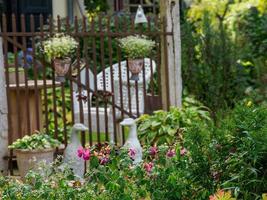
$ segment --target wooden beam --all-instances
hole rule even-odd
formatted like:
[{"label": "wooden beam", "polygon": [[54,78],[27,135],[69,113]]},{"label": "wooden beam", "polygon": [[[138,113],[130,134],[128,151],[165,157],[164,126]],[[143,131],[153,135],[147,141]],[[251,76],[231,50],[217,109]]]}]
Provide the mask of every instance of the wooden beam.
[{"label": "wooden beam", "polygon": [[172,35],[165,35],[167,36],[162,35],[161,40],[162,45],[161,46],[161,62],[162,60],[161,67],[161,83],[163,107],[166,111],[170,106],[175,106],[182,107],[182,87],[181,64],[181,50],[180,27],[180,17],[179,0],[160,0],[160,16],[163,21],[162,27],[165,32],[172,32]]},{"label": "wooden beam", "polygon": [[5,76],[4,63],[4,59],[2,45],[2,37],[0,37],[0,84],[0,92],[1,90],[0,97],[0,173],[7,174],[8,166],[7,160],[6,162],[4,159],[4,157],[8,155],[8,121],[7,117],[8,111],[7,106],[7,102],[5,82]]}]

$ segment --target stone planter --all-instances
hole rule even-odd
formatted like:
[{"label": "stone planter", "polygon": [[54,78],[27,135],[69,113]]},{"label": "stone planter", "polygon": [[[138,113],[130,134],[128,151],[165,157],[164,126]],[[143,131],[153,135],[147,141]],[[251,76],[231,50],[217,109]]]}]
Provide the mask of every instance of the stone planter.
[{"label": "stone planter", "polygon": [[68,72],[71,64],[71,59],[67,57],[68,58],[61,58],[63,59],[55,58],[53,61],[54,68],[57,75],[56,80],[57,81],[61,82],[65,82],[65,76]]},{"label": "stone planter", "polygon": [[132,74],[131,78],[129,79],[137,81],[139,80],[139,73],[142,71],[144,63],[143,59],[128,59],[128,64],[129,70]]},{"label": "stone planter", "polygon": [[[19,80],[18,84],[25,83],[25,74],[24,70],[19,70],[18,73],[18,80]],[[16,71],[13,71],[8,73],[9,75],[9,84],[16,84]]]},{"label": "stone planter", "polygon": [[21,177],[24,178],[28,171],[35,168],[40,161],[44,162],[47,164],[51,163],[53,162],[54,154],[55,149],[50,148],[50,149],[35,150],[17,149],[15,151],[17,157],[17,161],[19,172]]}]

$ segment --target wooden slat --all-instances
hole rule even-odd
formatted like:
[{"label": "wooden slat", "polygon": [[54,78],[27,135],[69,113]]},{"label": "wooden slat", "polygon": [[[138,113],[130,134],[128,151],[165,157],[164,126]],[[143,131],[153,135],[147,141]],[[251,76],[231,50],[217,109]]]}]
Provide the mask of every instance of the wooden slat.
[{"label": "wooden slat", "polygon": [[[3,43],[4,49],[3,47],[4,58],[5,76],[7,85],[6,89],[7,101],[8,111],[12,110],[11,109],[11,106],[9,90],[9,79],[8,64],[9,66],[8,59],[8,44],[7,37],[5,36],[3,36]],[[12,124],[11,121],[11,116],[12,115],[8,114],[8,143],[9,145],[12,144],[12,138],[13,140],[11,129]],[[13,161],[12,163],[13,152],[11,149],[9,152],[8,168],[10,169],[10,174],[13,175]],[[6,16],[4,13],[2,16],[2,23],[3,33],[6,33],[7,29],[7,21]]]},{"label": "wooden slat", "polygon": [[[18,114],[17,115],[17,121],[20,122],[21,120],[21,110],[19,106],[20,92],[18,89],[19,82],[18,67],[18,55],[17,46],[15,45],[13,45],[13,49],[15,60],[15,64],[16,88],[16,96],[15,94],[16,101],[15,106],[16,104],[16,110]],[[13,13],[12,15],[12,31],[17,32],[16,19],[15,15]],[[17,132],[21,138],[22,135],[21,130],[22,130],[21,125],[21,123],[18,123],[17,130]],[[17,41],[17,36],[14,36],[13,38],[13,42],[16,43]]]},{"label": "wooden slat", "polygon": [[[100,38],[100,60],[102,71],[103,85],[104,85],[103,89],[105,95],[106,93],[106,83],[105,68],[104,53],[105,55],[104,46],[104,36],[101,35]],[[108,141],[109,141],[108,130],[108,118],[107,107],[107,103],[105,99],[104,100],[104,112],[105,132],[105,140]],[[100,16],[98,21],[99,25],[99,32],[101,33],[103,32],[102,21],[103,16]]]},{"label": "wooden slat", "polygon": [[[97,81],[97,66],[96,49],[96,38],[94,37],[91,39],[93,40],[92,43],[93,59],[93,65],[94,81],[94,85],[95,89],[94,94],[96,94],[98,90]],[[100,96],[96,95],[96,114],[97,130],[97,142],[100,143],[100,130],[99,113],[99,97]],[[95,19],[93,18],[91,22],[91,32],[94,33],[95,31]]]},{"label": "wooden slat", "polygon": [[[40,99],[39,93],[37,87],[38,74],[37,69],[37,65],[35,57],[33,57],[33,65],[34,77],[35,99],[35,108],[36,114],[37,120],[36,118],[37,124],[37,129],[39,130],[41,129],[40,118],[40,114],[41,114],[39,109],[40,103],[39,99]],[[34,16],[32,15],[30,15],[30,25],[31,33],[34,33],[35,31],[35,25]],[[30,39],[32,40],[31,45],[32,43],[32,51],[34,55],[35,53],[35,38],[34,36]]]}]

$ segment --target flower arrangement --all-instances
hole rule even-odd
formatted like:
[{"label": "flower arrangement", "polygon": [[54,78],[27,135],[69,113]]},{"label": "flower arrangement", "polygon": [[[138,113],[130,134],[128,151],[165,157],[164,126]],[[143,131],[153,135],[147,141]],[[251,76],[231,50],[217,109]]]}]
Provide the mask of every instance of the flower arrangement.
[{"label": "flower arrangement", "polygon": [[32,136],[27,135],[20,139],[18,139],[9,146],[10,149],[15,149],[32,150],[36,150],[54,148],[60,145],[60,143],[58,140],[54,139],[50,136],[48,134],[36,132],[35,134],[31,135]]},{"label": "flower arrangement", "polygon": [[144,36],[127,36],[127,37],[119,39],[119,44],[122,49],[125,53],[127,57],[127,58],[136,59],[145,57],[149,55],[156,44],[153,40],[148,39]]},{"label": "flower arrangement", "polygon": [[48,62],[49,61],[56,58],[65,58],[72,54],[77,48],[78,47],[78,43],[73,37],[59,33],[54,36],[44,41],[41,46],[41,50],[45,56]]},{"label": "flower arrangement", "polygon": [[143,67],[144,63],[143,58],[149,56],[156,43],[152,40],[148,39],[144,36],[129,36],[118,40],[120,46],[126,55],[128,59],[128,65],[129,69],[132,74],[131,79],[132,80],[138,81],[139,79],[139,74],[141,71]]},{"label": "flower arrangement", "polygon": [[53,162],[55,148],[60,145],[60,142],[57,140],[48,135],[43,132],[37,132],[34,134],[29,136],[27,135],[22,138],[23,139],[18,139],[9,146],[10,149],[14,149],[16,153],[19,172],[21,177],[24,178],[29,171],[36,168],[40,162],[44,162],[48,164]]}]

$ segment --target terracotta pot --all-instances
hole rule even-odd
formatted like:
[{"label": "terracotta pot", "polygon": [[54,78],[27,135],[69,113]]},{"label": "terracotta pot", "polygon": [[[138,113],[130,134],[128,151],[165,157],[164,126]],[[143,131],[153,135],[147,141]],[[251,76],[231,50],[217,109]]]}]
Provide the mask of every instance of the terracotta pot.
[{"label": "terracotta pot", "polygon": [[[9,84],[16,84],[16,72],[14,71],[15,72],[11,71],[13,72],[9,72]],[[18,77],[19,81],[18,83],[20,84],[25,83],[25,72],[23,71],[18,71]]]},{"label": "terracotta pot", "polygon": [[143,59],[128,59],[128,64],[129,70],[132,74],[131,78],[129,79],[137,81],[139,80],[139,74],[142,70],[143,69],[144,61]]},{"label": "terracotta pot", "polygon": [[64,59],[55,58],[53,61],[55,71],[57,75],[56,80],[60,82],[65,82],[65,76],[68,72],[71,64],[71,59],[69,58],[62,58]]},{"label": "terracotta pot", "polygon": [[28,171],[35,168],[39,162],[43,161],[44,162],[48,164],[53,162],[54,154],[55,149],[50,148],[50,149],[35,150],[17,149],[15,151],[17,157],[17,161],[19,172],[21,177],[24,178]]}]

